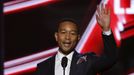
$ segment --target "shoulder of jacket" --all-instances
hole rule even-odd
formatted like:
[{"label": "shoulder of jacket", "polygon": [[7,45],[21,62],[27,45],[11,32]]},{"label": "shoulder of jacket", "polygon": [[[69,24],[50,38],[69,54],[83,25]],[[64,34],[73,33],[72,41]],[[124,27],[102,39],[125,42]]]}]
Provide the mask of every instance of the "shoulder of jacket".
[{"label": "shoulder of jacket", "polygon": [[95,55],[97,54],[93,52],[90,52],[83,54],[84,56],[87,55],[89,57],[95,58],[99,56]]},{"label": "shoulder of jacket", "polygon": [[48,63],[54,59],[55,57],[56,56],[52,56],[47,59],[43,61],[42,61],[36,65],[42,65],[43,64],[44,65]]}]

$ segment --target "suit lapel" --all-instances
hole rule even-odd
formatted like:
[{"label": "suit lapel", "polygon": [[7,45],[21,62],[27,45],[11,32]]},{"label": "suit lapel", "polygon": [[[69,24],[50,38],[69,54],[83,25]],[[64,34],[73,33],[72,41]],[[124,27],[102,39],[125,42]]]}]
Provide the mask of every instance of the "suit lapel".
[{"label": "suit lapel", "polygon": [[88,69],[88,68],[91,64],[90,60],[89,59],[88,60],[86,56],[86,61],[83,60],[83,62],[77,64],[78,60],[82,57],[86,55],[84,55],[80,54],[75,51],[72,59],[70,70],[70,75],[86,75],[86,73]]},{"label": "suit lapel", "polygon": [[49,61],[51,61],[49,65],[50,68],[47,69],[49,69],[48,72],[51,73],[47,75],[54,75],[55,73],[54,69],[55,71],[55,56],[53,56],[51,60]]},{"label": "suit lapel", "polygon": [[75,72],[76,74],[77,65],[77,63],[76,65],[78,58],[79,60],[79,55],[78,57],[79,54],[75,51],[73,55],[73,56],[70,69],[70,75],[76,75]]}]

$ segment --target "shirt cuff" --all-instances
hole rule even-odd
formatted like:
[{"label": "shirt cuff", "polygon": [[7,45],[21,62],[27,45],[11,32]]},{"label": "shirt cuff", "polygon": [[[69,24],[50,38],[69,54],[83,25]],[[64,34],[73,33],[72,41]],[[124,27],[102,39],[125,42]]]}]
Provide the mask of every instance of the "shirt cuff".
[{"label": "shirt cuff", "polygon": [[109,31],[103,31],[103,35],[111,36],[110,35],[112,34],[111,30],[107,30]]}]

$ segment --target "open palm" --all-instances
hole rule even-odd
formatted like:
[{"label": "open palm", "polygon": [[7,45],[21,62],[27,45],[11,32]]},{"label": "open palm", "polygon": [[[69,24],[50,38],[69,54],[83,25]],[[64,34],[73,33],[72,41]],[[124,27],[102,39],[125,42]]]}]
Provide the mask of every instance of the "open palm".
[{"label": "open palm", "polygon": [[108,31],[110,28],[110,9],[108,9],[104,7],[103,6],[102,4],[101,6],[97,6],[97,13],[96,18],[98,23],[102,28],[104,31]]}]

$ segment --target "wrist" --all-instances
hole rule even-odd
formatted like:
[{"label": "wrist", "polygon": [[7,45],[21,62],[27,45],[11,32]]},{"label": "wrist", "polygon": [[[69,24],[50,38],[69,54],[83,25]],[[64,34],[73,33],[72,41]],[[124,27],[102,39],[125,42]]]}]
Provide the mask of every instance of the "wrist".
[{"label": "wrist", "polygon": [[112,30],[110,28],[110,27],[107,27],[103,28],[104,33],[106,31]]},{"label": "wrist", "polygon": [[103,35],[107,35],[108,36],[112,34],[112,32],[110,28],[108,31],[103,31]]}]

